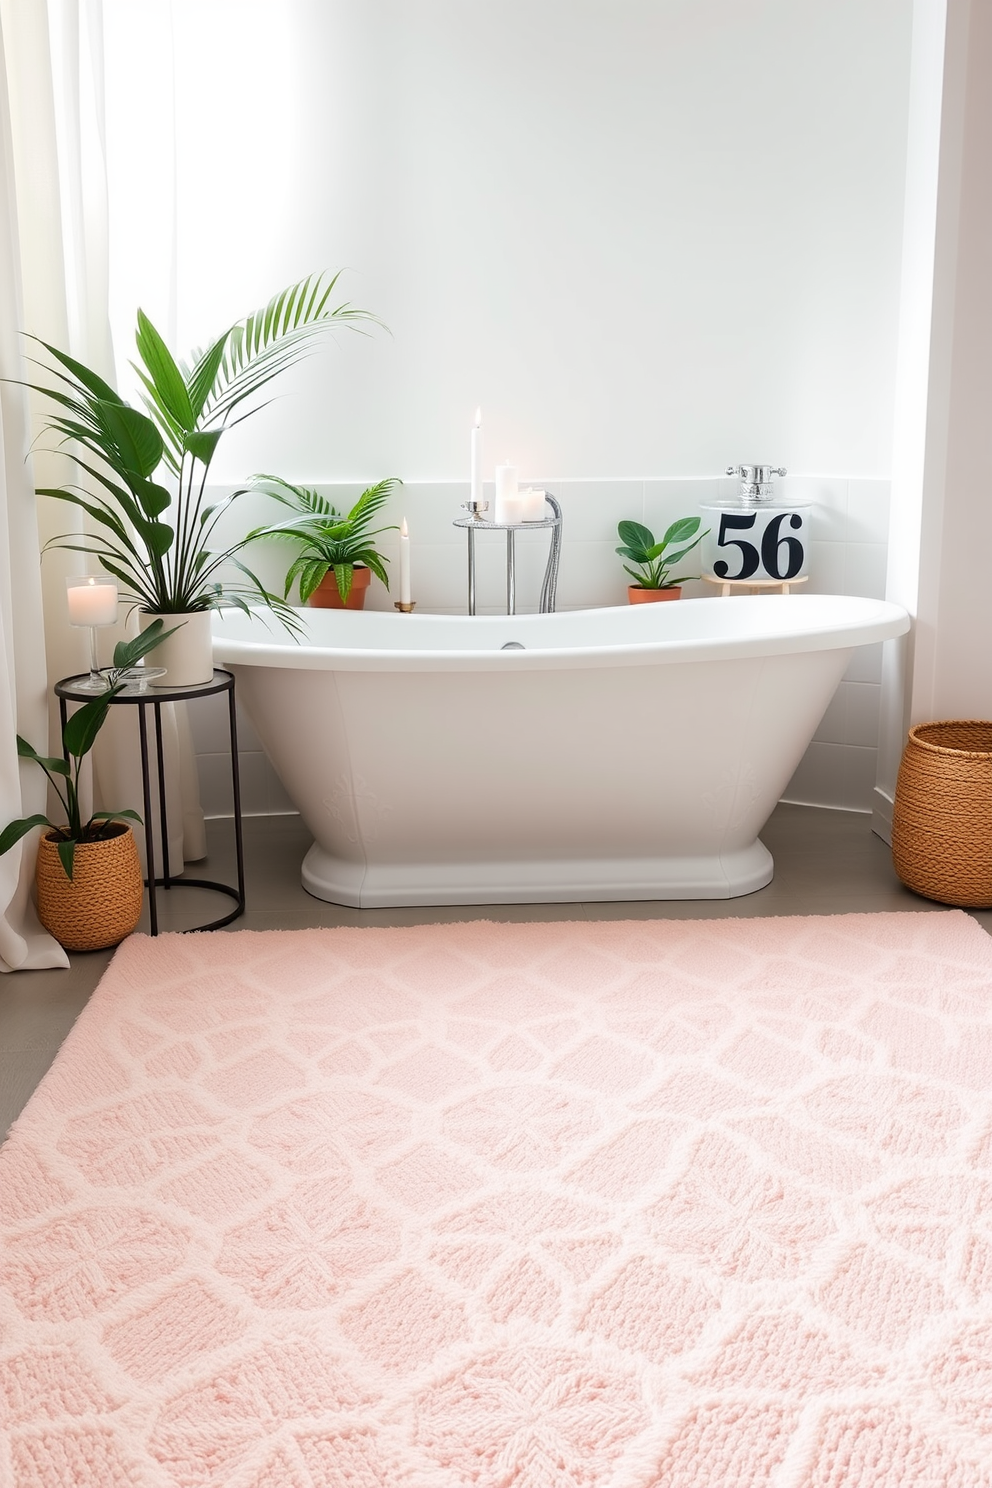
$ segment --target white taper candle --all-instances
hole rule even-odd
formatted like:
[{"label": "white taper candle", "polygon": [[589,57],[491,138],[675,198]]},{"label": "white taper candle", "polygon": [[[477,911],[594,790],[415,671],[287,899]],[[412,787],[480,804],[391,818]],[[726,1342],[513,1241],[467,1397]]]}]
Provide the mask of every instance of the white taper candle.
[{"label": "white taper candle", "polygon": [[405,604],[411,603],[410,543],[407,520],[404,516],[401,525],[399,543],[400,575],[400,603]]},{"label": "white taper candle", "polygon": [[483,498],[481,407],[477,408],[471,439],[471,490],[470,495],[472,501],[481,503]]}]

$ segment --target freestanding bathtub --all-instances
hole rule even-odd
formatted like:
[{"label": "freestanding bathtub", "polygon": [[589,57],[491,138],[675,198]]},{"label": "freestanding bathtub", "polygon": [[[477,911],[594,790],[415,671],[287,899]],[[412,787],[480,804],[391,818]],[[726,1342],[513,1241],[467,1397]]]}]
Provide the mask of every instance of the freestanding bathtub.
[{"label": "freestanding bathtub", "polygon": [[303,886],[322,899],[356,907],[594,900],[725,898],[756,891],[772,878],[773,862],[758,836],[810,740],[855,647],[900,635],[910,622],[896,605],[867,599],[806,595],[744,597],[515,617],[460,617],[306,610],[304,642],[293,640],[273,621],[226,610],[215,618],[215,660],[236,672],[238,696],[283,784],[316,839],[302,865]]}]

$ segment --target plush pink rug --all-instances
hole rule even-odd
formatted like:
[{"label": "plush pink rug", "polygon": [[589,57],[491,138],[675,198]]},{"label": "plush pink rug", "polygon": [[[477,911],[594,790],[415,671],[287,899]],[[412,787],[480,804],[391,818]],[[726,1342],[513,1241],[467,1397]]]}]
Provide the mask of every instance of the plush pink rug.
[{"label": "plush pink rug", "polygon": [[790,919],[522,925],[479,923],[427,928],[133,938],[125,944],[0,1155],[0,1485],[4,1488],[696,1488],[961,1488],[992,1484],[992,939],[961,912]]}]

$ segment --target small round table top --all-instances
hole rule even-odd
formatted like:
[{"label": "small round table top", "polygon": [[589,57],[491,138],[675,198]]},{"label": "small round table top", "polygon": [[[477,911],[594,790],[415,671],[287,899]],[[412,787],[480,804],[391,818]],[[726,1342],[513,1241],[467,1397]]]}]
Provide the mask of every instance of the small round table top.
[{"label": "small round table top", "polygon": [[456,527],[474,530],[501,531],[517,531],[547,528],[553,528],[559,526],[562,520],[559,516],[554,516],[538,521],[504,523],[469,516],[464,518],[453,519],[453,523]]},{"label": "small round table top", "polygon": [[[160,703],[191,699],[231,690],[234,684],[234,675],[225,669],[215,668],[211,681],[193,686],[173,687],[147,682],[132,682],[127,684],[109,700],[111,705]],[[89,673],[80,673],[60,680],[54,687],[55,695],[70,701],[89,702],[103,695],[77,686],[89,679]],[[105,673],[110,669],[102,668]]]}]

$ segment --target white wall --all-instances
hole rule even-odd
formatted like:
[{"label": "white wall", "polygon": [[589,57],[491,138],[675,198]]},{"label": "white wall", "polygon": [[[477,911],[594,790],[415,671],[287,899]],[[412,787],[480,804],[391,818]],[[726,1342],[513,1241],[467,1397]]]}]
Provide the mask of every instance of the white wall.
[{"label": "white wall", "polygon": [[[309,479],[457,479],[467,473],[468,426],[476,404],[484,406],[488,457],[575,478],[713,476],[734,459],[771,459],[807,473],[886,478],[889,473],[911,0],[891,0],[393,0],[173,0],[174,50],[160,0],[107,0],[116,332],[124,345],[138,302],[174,325],[185,350],[314,267],[348,265],[347,295],[388,322],[394,337],[343,337],[291,382],[295,394],[229,441],[215,473],[232,480],[257,467]],[[170,129],[173,62],[179,147],[174,158],[161,136]],[[161,258],[171,243],[175,184],[175,297]]]}]

